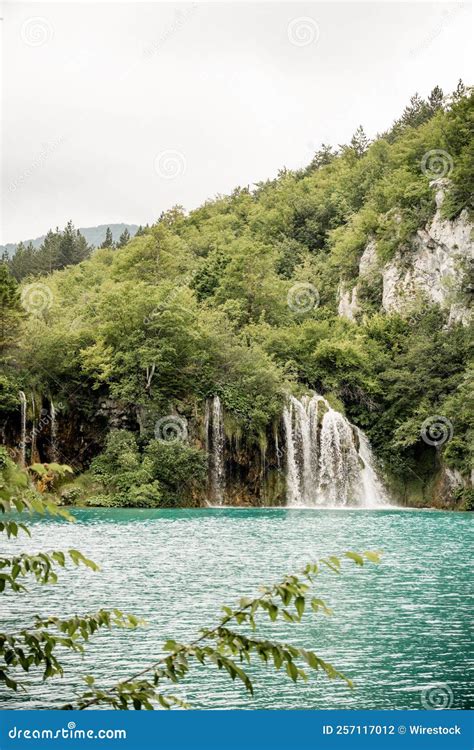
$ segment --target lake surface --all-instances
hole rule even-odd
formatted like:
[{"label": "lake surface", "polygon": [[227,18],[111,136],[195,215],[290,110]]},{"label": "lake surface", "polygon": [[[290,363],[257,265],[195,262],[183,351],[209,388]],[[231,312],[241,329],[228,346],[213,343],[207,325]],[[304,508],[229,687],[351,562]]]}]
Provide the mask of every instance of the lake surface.
[{"label": "lake surface", "polygon": [[42,519],[32,523],[33,538],[2,543],[9,551],[78,548],[102,566],[99,573],[77,568],[61,572],[58,585],[41,587],[32,584],[27,594],[1,596],[1,629],[14,629],[31,621],[36,613],[65,616],[114,606],[147,619],[147,627],[134,632],[114,630],[94,636],[84,658],[66,654],[67,676],[44,683],[33,677],[28,696],[0,694],[0,708],[56,708],[73,699],[75,689],[84,687],[80,677],[92,673],[103,688],[149,664],[160,654],[163,642],[169,637],[185,641],[194,638],[200,627],[214,625],[224,604],[234,605],[239,596],[255,594],[260,583],[273,583],[286,573],[298,571],[306,561],[348,550],[383,549],[382,564],[360,568],[347,561],[340,577],[328,571],[320,574],[315,591],[335,610],[332,617],[307,613],[300,624],[262,622],[270,635],[312,649],[355,681],[352,692],[344,683],[317,675],[295,686],[287,677],[258,664],[251,670],[256,694],[251,700],[242,687],[211,667],[192,669],[180,695],[196,708],[212,709],[241,708],[420,709],[430,687],[439,683],[453,708],[474,708],[474,689],[467,679],[472,665],[472,514],[431,511],[367,510],[223,509],[192,510],[77,510],[77,524]]}]

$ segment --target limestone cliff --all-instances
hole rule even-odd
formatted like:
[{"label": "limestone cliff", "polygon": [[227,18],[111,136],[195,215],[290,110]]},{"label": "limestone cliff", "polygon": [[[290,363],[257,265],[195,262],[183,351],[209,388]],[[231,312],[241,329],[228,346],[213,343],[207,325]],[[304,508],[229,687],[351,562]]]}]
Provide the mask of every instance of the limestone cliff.
[{"label": "limestone cliff", "polygon": [[[364,314],[364,301],[367,297],[367,289],[372,290],[371,298],[382,312],[397,312],[416,323],[417,312],[430,304],[437,304],[448,313],[447,326],[457,323],[467,325],[473,322],[474,256],[473,225],[467,207],[453,221],[442,217],[442,206],[447,184],[446,179],[439,179],[430,184],[435,191],[436,210],[431,220],[414,234],[409,242],[399,248],[393,257],[385,263],[379,258],[376,240],[372,239],[367,243],[359,262],[358,276],[354,285],[340,283],[338,294],[338,314],[354,322]],[[446,466],[441,456],[437,456],[429,481],[420,481],[418,489],[412,477],[407,477],[406,485],[392,488],[399,500],[421,505],[435,505],[442,508],[453,507],[460,490],[474,486],[474,472],[469,476],[464,476]]]},{"label": "limestone cliff", "polygon": [[431,184],[436,193],[436,212],[429,223],[418,230],[409,243],[398,250],[390,262],[384,263],[378,258],[376,241],[372,240],[368,242],[359,262],[359,276],[356,283],[352,288],[340,286],[338,308],[339,314],[352,320],[362,311],[359,301],[361,283],[374,283],[378,277],[382,281],[381,308],[387,312],[396,311],[409,316],[420,299],[436,304],[449,311],[449,323],[460,322],[466,324],[472,320],[472,302],[474,259],[473,225],[470,220],[468,209],[464,209],[453,221],[442,217],[441,209],[446,187],[446,180],[436,180]]}]

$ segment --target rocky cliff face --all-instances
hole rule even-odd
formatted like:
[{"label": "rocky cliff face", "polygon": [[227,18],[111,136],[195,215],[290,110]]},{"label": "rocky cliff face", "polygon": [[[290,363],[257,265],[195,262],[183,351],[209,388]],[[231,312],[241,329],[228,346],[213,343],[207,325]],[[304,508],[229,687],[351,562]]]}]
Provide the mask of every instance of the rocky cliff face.
[{"label": "rocky cliff face", "polygon": [[437,210],[432,220],[426,227],[419,229],[411,245],[409,257],[405,257],[399,252],[392,261],[382,269],[383,293],[382,305],[385,310],[404,311],[417,294],[422,293],[427,300],[449,310],[449,319],[451,323],[457,322],[468,323],[472,316],[472,311],[467,305],[466,293],[469,283],[467,278],[474,264],[474,243],[472,237],[473,227],[469,220],[467,208],[453,221],[441,218],[441,207],[444,195],[444,185],[437,184],[436,195]]},{"label": "rocky cliff face", "polygon": [[468,209],[464,209],[453,221],[442,218],[441,209],[446,187],[446,180],[436,180],[431,184],[436,192],[436,211],[431,221],[424,227],[418,230],[407,247],[400,248],[392,260],[384,264],[378,259],[376,242],[372,240],[367,244],[359,264],[359,277],[353,289],[341,287],[339,291],[339,314],[353,320],[361,310],[358,298],[361,283],[380,276],[382,281],[381,308],[388,312],[394,311],[409,315],[420,298],[449,310],[449,323],[460,322],[466,324],[471,321],[473,316],[469,298],[472,293],[472,275],[474,267],[474,253],[473,226],[469,219]]},{"label": "rocky cliff face", "polygon": [[[448,326],[457,323],[468,325],[474,321],[473,302],[474,280],[474,248],[473,225],[466,208],[453,220],[443,219],[441,209],[447,185],[446,179],[438,179],[431,184],[435,192],[436,212],[427,225],[419,229],[407,245],[399,249],[389,262],[383,263],[378,255],[376,240],[368,242],[360,259],[357,282],[351,286],[340,284],[338,296],[338,315],[354,321],[364,313],[364,292],[369,288],[377,288],[376,298],[379,309],[388,312],[397,312],[408,318],[415,317],[422,304],[436,304],[448,312]],[[456,495],[460,489],[474,486],[474,475],[462,476],[445,465],[441,459],[429,479],[414,491],[413,486],[393,488],[394,495],[402,502],[406,500],[410,504],[429,505],[434,504],[441,508],[453,508],[456,504]]]}]

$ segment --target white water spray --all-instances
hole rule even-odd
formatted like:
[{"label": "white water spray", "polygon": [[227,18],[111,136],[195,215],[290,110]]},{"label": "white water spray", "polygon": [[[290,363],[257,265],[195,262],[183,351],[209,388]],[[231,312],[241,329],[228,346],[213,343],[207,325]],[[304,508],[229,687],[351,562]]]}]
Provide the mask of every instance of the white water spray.
[{"label": "white water spray", "polygon": [[217,395],[212,398],[212,403],[206,402],[204,426],[205,430],[205,445],[209,458],[209,476],[210,498],[214,503],[222,504],[224,498],[225,486],[225,470],[224,455],[225,439],[222,404]]},{"label": "white water spray", "polygon": [[[341,413],[331,408],[327,400],[315,393],[311,398],[306,396],[299,400],[291,396],[282,414],[286,440],[287,503],[291,506],[306,505],[318,505],[375,507],[383,504],[386,498],[374,467],[374,459],[366,436],[349,422]],[[322,419],[318,416],[324,408]]]}]

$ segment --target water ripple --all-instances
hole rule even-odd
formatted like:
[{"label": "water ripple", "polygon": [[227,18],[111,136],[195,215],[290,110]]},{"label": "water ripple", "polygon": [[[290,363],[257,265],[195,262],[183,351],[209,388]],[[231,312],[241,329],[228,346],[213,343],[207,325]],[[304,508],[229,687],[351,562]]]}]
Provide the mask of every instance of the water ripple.
[{"label": "water ripple", "polygon": [[35,521],[32,540],[12,541],[8,548],[28,550],[76,547],[101,565],[100,574],[82,569],[63,572],[57,586],[31,586],[28,594],[2,596],[2,630],[30,622],[36,613],[65,616],[113,606],[146,618],[148,626],[135,632],[115,630],[95,635],[82,659],[65,653],[66,677],[43,684],[38,675],[31,675],[28,696],[0,694],[1,708],[54,708],[71,699],[84,674],[93,673],[103,687],[145,666],[159,655],[165,638],[191,639],[201,627],[213,624],[222,604],[233,604],[238,596],[257,592],[259,583],[270,583],[311,558],[347,550],[383,549],[383,564],[359,569],[347,565],[341,577],[325,572],[318,581],[318,593],[335,610],[332,618],[307,614],[298,626],[278,622],[264,627],[272,636],[312,648],[356,682],[352,692],[343,683],[312,676],[308,683],[294,686],[286,677],[259,665],[251,670],[256,690],[251,700],[244,689],[210,667],[193,669],[184,687],[188,701],[196,708],[420,708],[423,686],[441,682],[449,684],[454,696],[453,708],[473,708],[474,690],[468,681],[472,612],[472,577],[467,550],[472,549],[471,520],[468,514],[433,512],[369,511],[208,509],[195,511],[96,510],[76,511],[77,525],[51,520]]}]

